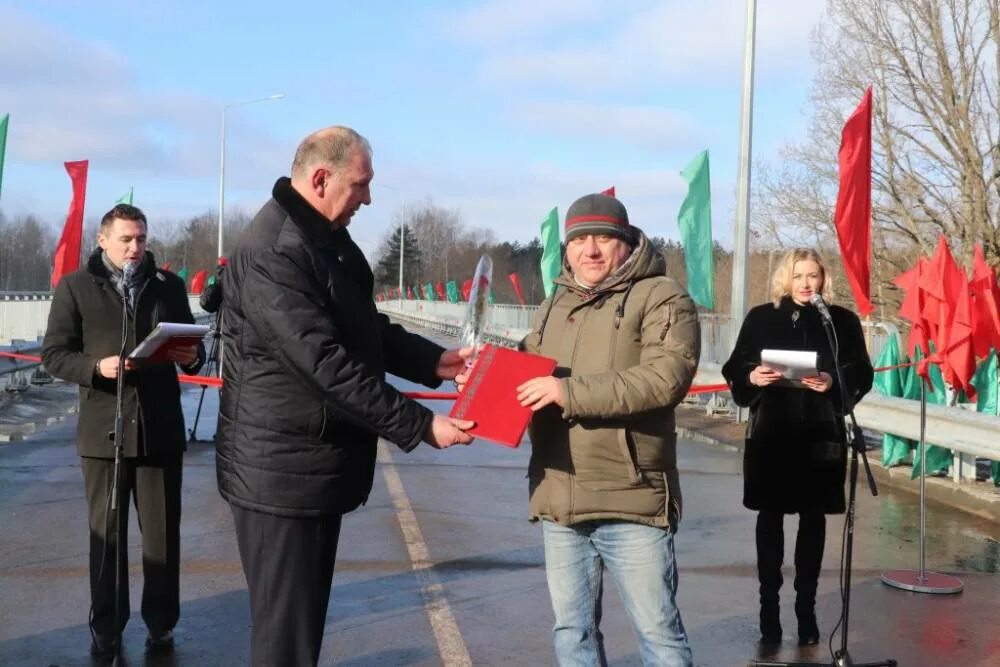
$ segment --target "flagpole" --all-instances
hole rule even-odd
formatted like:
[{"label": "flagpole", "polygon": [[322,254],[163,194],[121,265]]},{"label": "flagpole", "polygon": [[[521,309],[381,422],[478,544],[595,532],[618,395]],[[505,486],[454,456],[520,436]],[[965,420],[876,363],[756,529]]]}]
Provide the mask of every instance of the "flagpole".
[{"label": "flagpole", "polygon": [[223,238],[225,175],[226,137],[226,121],[227,111],[232,108],[262,102],[276,100],[284,98],[284,94],[279,93],[262,98],[257,98],[229,104],[223,106],[221,113],[220,159],[219,194],[217,256],[223,257]]},{"label": "flagpole", "polygon": [[749,258],[749,228],[753,106],[756,10],[756,0],[747,0],[743,82],[737,193],[736,217],[734,228],[734,245],[731,308],[731,341],[735,341],[747,308],[747,269]]},{"label": "flagpole", "polygon": [[913,592],[936,594],[954,594],[962,591],[963,585],[961,580],[953,576],[926,571],[926,553],[925,530],[926,520],[925,497],[926,462],[926,443],[925,439],[926,427],[926,383],[922,377],[921,382],[919,435],[920,467],[919,500],[920,507],[919,546],[919,570],[888,570],[881,575],[882,582],[892,587]]}]

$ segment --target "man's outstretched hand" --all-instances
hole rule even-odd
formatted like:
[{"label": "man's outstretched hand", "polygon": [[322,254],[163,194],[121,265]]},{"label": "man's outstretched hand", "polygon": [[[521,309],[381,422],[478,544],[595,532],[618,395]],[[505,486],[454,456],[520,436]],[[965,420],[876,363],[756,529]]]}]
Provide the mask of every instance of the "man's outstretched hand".
[{"label": "man's outstretched hand", "polygon": [[443,449],[459,444],[466,445],[473,441],[473,436],[465,432],[476,424],[472,421],[455,419],[442,415],[435,415],[432,421],[428,426],[423,439],[434,448]]},{"label": "man's outstretched hand", "polygon": [[467,360],[471,358],[473,351],[472,347],[460,348],[462,349],[448,350],[442,353],[437,365],[436,371],[437,377],[443,380],[449,380],[453,379],[460,373],[466,369]]}]

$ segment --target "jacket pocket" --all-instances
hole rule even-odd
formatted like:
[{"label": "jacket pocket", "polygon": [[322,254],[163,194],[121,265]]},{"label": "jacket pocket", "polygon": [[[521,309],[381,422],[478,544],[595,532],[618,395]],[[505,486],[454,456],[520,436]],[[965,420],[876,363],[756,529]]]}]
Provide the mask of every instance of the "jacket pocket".
[{"label": "jacket pocket", "polygon": [[638,453],[634,439],[628,428],[622,428],[617,431],[618,444],[627,468],[630,484],[637,487],[643,483],[643,479],[638,460]]}]

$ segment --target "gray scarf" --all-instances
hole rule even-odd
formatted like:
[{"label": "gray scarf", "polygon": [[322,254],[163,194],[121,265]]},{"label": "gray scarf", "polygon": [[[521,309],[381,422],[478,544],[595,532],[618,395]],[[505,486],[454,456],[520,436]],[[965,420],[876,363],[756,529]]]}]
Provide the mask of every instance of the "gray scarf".
[{"label": "gray scarf", "polygon": [[110,276],[111,281],[116,290],[120,295],[124,296],[126,287],[129,292],[129,301],[130,309],[134,309],[135,305],[144,285],[146,281],[144,268],[145,262],[145,258],[139,263],[128,284],[126,286],[123,270],[117,267],[111,262],[106,253],[102,251],[101,257],[102,261]]}]

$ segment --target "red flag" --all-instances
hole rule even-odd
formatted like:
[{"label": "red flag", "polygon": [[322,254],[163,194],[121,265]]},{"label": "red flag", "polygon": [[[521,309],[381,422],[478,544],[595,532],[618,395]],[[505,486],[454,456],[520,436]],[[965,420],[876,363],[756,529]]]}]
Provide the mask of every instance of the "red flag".
[{"label": "red flag", "polygon": [[468,301],[470,297],[473,284],[473,282],[471,278],[464,281],[461,287],[461,291],[463,300]]},{"label": "red flag", "polygon": [[204,288],[208,273],[207,270],[200,270],[192,278],[190,290],[192,294],[201,294]]},{"label": "red flag", "polygon": [[987,264],[983,255],[981,244],[977,244],[975,248],[972,277],[970,287],[974,301],[973,320],[973,344],[976,357],[987,357],[991,347],[1000,351],[1000,288],[995,271]]},{"label": "red flag", "polygon": [[513,286],[516,295],[519,301],[520,305],[525,305],[525,299],[524,299],[520,283],[519,278],[516,272],[509,273],[509,278]]},{"label": "red flag", "polygon": [[874,310],[869,298],[871,245],[870,240],[871,206],[871,132],[872,94],[870,86],[866,91],[861,102],[844,125],[839,156],[840,186],[838,194],[834,219],[846,275],[860,314],[867,315]]},{"label": "red flag", "polygon": [[942,361],[941,367],[943,378],[954,387],[963,389],[970,399],[975,399],[975,389],[970,382],[975,372],[975,359],[973,351],[973,309],[968,280],[965,271],[958,266],[950,252],[943,236],[939,243],[944,245],[942,272],[945,297],[946,315],[939,328],[940,340],[935,343]]},{"label": "red flag", "polygon": [[407,295],[407,299],[409,300],[413,300],[414,298],[413,289],[412,291],[412,286],[408,285],[407,285],[406,289]]},{"label": "red flag", "polygon": [[88,160],[63,163],[71,179],[73,195],[62,234],[55,251],[51,284],[52,288],[56,286],[63,275],[73,272],[79,267],[81,248],[82,232],[88,165]]},{"label": "red flag", "polygon": [[434,286],[435,292],[439,300],[443,301],[447,300],[446,290],[442,281],[438,281]]},{"label": "red flag", "polygon": [[606,195],[611,197],[615,197],[616,196],[615,191],[615,186],[612,186],[607,189],[601,192],[600,194]]},{"label": "red flag", "polygon": [[911,329],[907,343],[906,352],[908,356],[913,356],[915,350],[919,349],[925,358],[929,355],[929,332],[927,323],[923,316],[923,293],[919,286],[920,277],[927,262],[926,258],[921,256],[914,267],[897,277],[893,282],[904,291],[904,298],[900,306],[899,313],[901,317],[911,322]]}]

